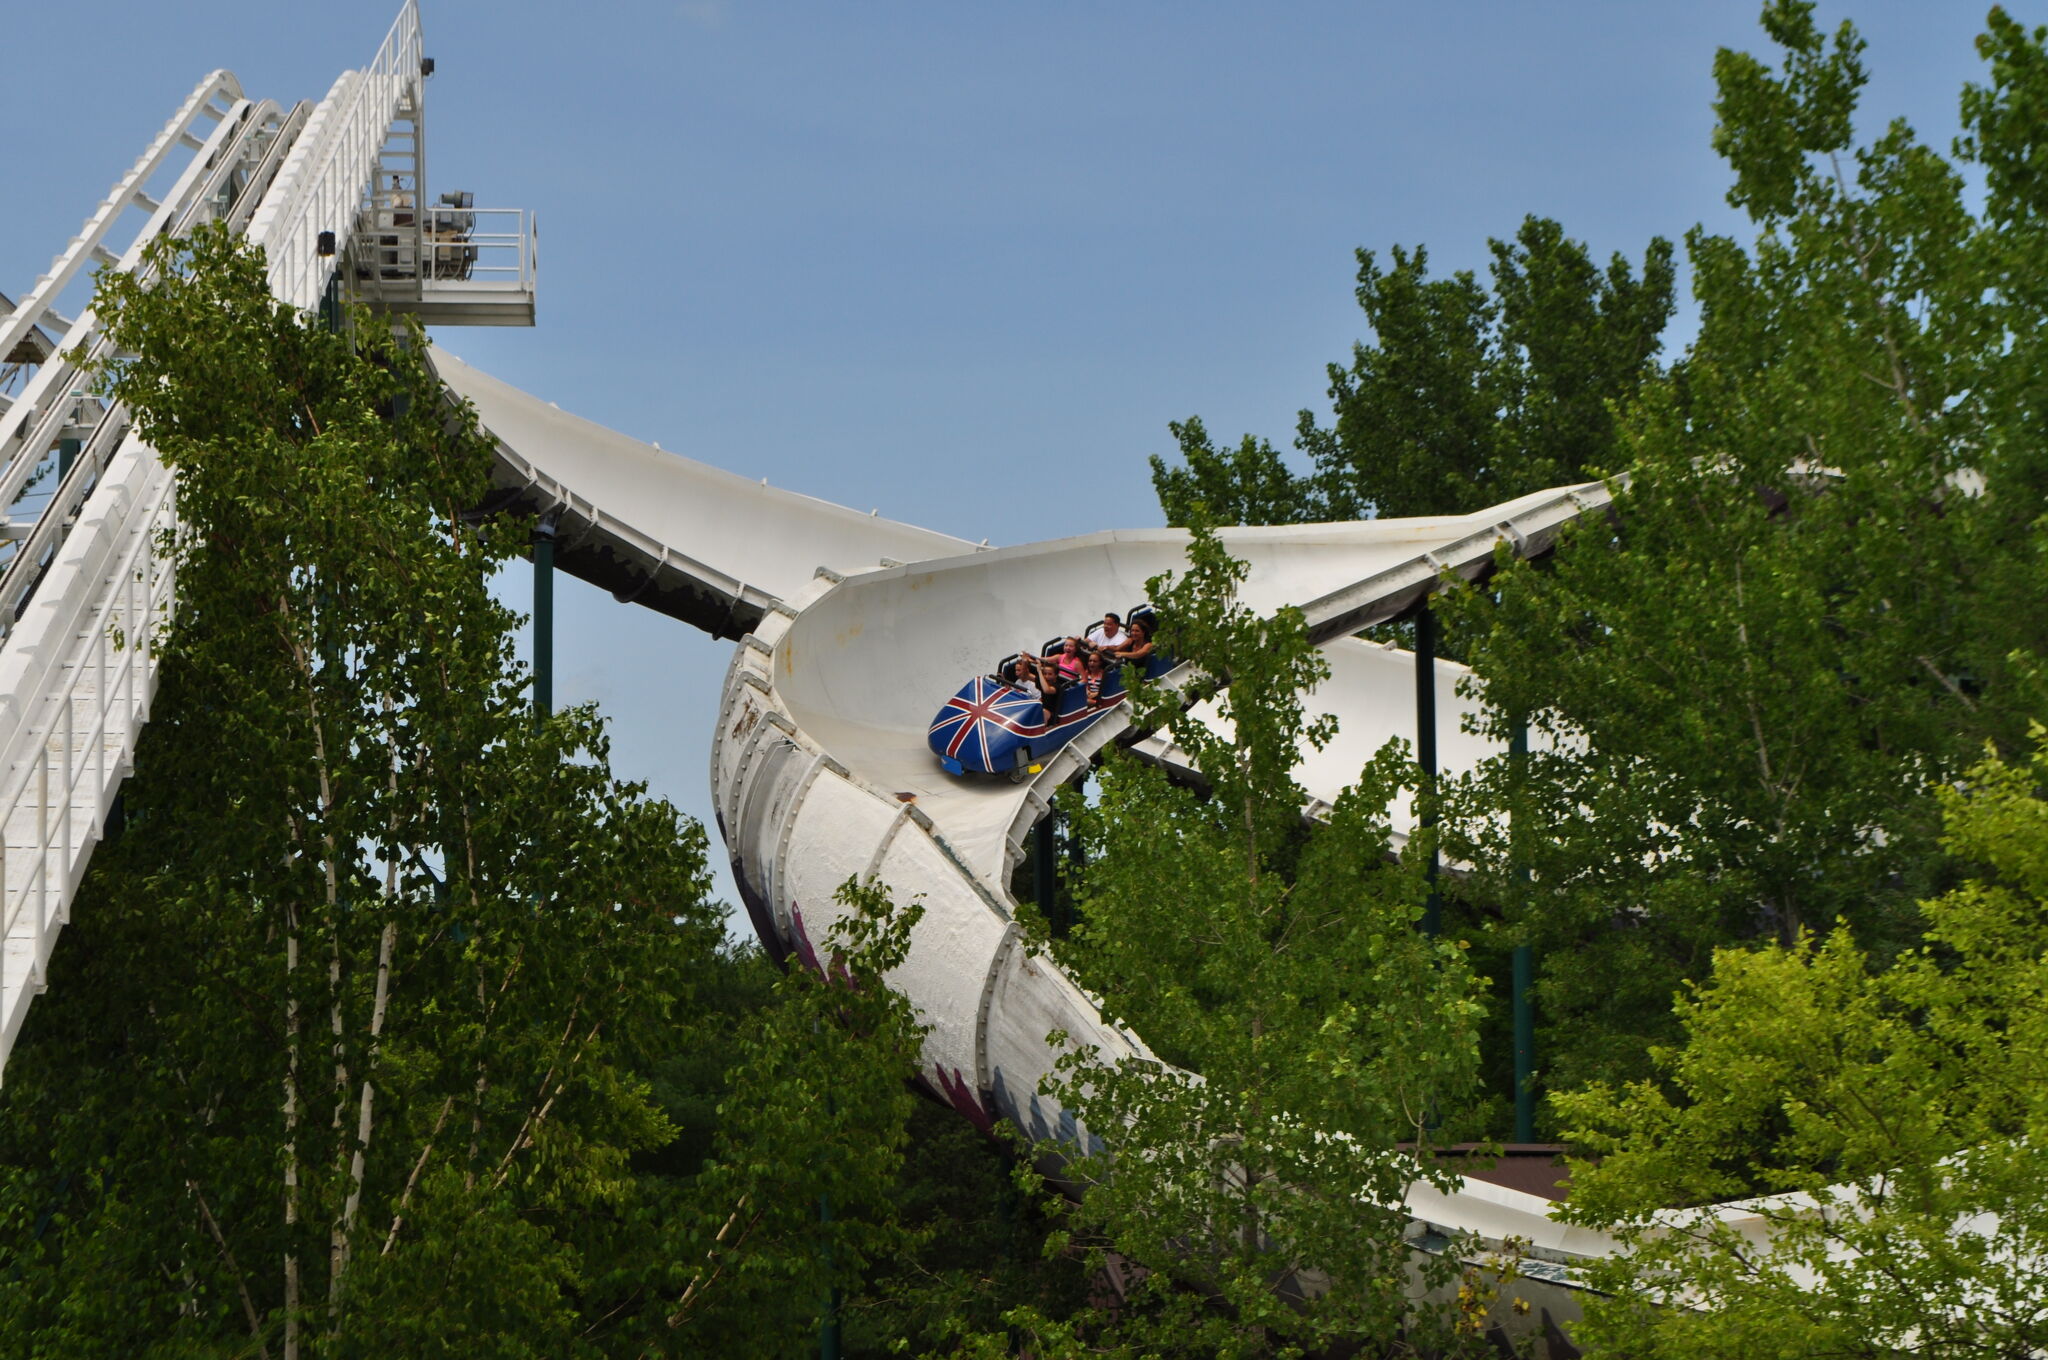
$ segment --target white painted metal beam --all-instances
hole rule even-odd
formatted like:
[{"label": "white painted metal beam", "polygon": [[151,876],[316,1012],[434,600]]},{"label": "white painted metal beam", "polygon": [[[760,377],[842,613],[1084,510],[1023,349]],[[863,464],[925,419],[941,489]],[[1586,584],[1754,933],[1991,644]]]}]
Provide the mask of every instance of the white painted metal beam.
[{"label": "white painted metal beam", "polygon": [[[154,554],[160,533],[174,523],[173,478],[152,450],[125,434],[125,417],[117,410],[99,412],[79,461],[0,579],[0,619],[21,615],[0,641],[0,1066],[45,975],[47,961],[120,779],[125,776],[154,691],[156,654],[149,641],[172,605],[171,581]],[[105,243],[115,217],[132,202],[150,203],[150,221],[110,268],[135,268],[146,243],[164,229],[182,230],[216,209],[224,176],[242,168],[270,215],[248,234],[272,250],[273,276],[302,307],[316,300],[331,265],[311,250],[278,250],[269,235],[360,200],[369,172],[360,149],[363,128],[396,115],[399,99],[417,91],[418,13],[409,0],[366,78],[344,78],[326,108],[281,115],[274,104],[245,102],[232,76],[217,71],[199,86],[26,299],[0,322],[0,344],[8,348],[53,312],[48,305],[88,258],[112,251]],[[29,391],[0,414],[1,504],[10,503],[24,475],[77,416],[69,364],[46,363]],[[181,142],[200,140],[199,151],[161,202],[140,192]],[[97,328],[89,311],[64,327],[66,346],[92,342]],[[327,134],[314,156],[301,155],[302,131],[324,113]],[[190,132],[199,116],[213,120],[203,141]],[[256,209],[245,199],[232,209],[231,223]],[[334,228],[345,234],[353,212]]]},{"label": "white painted metal beam", "polygon": [[[210,73],[195,88],[157,136],[85,222],[79,235],[74,237],[13,311],[0,322],[0,354],[7,353],[28,329],[40,322],[50,303],[70,283],[96,246],[102,242],[127,204],[167,161],[195,118],[219,96],[240,97],[240,88],[232,74],[223,70]],[[10,432],[0,423],[0,445]]]}]

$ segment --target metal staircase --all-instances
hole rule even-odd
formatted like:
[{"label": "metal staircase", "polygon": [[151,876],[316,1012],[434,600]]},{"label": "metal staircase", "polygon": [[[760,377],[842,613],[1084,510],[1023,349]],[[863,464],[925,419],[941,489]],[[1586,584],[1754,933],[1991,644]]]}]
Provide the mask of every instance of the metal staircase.
[{"label": "metal staircase", "polygon": [[[410,129],[416,154],[425,69],[417,0],[408,0],[368,66],[344,73],[318,105],[249,101],[232,74],[218,70],[202,80],[24,298],[0,315],[0,357],[17,375],[36,370],[12,399],[0,392],[0,1073],[34,995],[42,990],[50,954],[146,721],[157,678],[156,640],[173,604],[173,580],[156,547],[176,524],[172,475],[134,433],[126,410],[98,399],[71,352],[100,356],[106,343],[89,308],[72,320],[56,313],[54,303],[88,266],[136,271],[149,241],[224,220],[267,250],[272,292],[301,309],[314,309],[334,281],[362,272],[356,251],[377,210],[376,173],[394,126]],[[522,245],[512,287],[483,287],[481,309],[498,324],[532,324],[532,253]],[[185,156],[171,189],[158,199],[144,192]],[[459,298],[466,279],[436,280],[443,294]],[[385,311],[405,310],[407,298],[378,297]]]}]

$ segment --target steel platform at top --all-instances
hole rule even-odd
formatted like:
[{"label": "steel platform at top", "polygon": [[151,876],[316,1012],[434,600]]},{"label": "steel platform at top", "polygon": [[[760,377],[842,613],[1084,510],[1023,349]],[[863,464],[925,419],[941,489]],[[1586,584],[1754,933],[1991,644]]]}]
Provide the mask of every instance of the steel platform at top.
[{"label": "steel platform at top", "polygon": [[154,638],[174,604],[174,586],[157,544],[176,523],[174,478],[134,431],[127,411],[94,395],[89,364],[108,344],[91,309],[66,317],[58,300],[97,269],[141,272],[149,242],[219,222],[265,248],[273,294],[305,312],[342,293],[386,314],[409,312],[428,324],[533,325],[536,241],[530,213],[476,208],[468,192],[443,193],[425,210],[423,84],[429,74],[416,0],[406,0],[376,53],[364,67],[343,72],[319,103],[250,99],[227,70],[205,76],[25,294],[0,298],[0,1071],[33,997],[44,988],[49,957],[149,714],[158,672]]}]

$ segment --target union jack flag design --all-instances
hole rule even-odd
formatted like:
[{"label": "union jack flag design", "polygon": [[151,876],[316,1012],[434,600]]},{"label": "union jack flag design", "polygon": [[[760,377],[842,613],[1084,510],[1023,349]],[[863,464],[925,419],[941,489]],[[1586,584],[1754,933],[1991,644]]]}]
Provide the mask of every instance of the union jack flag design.
[{"label": "union jack flag design", "polygon": [[978,676],[966,683],[940,710],[927,732],[930,747],[955,774],[968,769],[991,773],[1007,773],[1014,765],[1018,748],[1028,741],[1036,758],[1064,744],[1102,712],[1124,700],[1120,685],[1103,694],[1099,706],[1090,708],[1080,685],[1071,686],[1060,695],[1060,714],[1048,724],[1040,701],[988,676]]},{"label": "union jack flag design", "polygon": [[1037,700],[988,676],[977,676],[944,704],[929,729],[928,740],[933,750],[944,757],[975,768],[987,770],[998,737],[1005,733],[1026,739],[1044,732],[1043,709]]}]

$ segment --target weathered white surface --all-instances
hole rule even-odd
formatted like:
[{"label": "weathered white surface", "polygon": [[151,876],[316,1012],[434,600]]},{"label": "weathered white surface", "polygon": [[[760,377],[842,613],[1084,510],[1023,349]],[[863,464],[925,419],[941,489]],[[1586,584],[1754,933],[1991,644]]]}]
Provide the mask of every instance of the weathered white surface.
[{"label": "weathered white surface", "polygon": [[[814,966],[843,910],[832,894],[850,878],[871,880],[924,909],[907,959],[891,978],[932,1025],[924,1053],[925,1079],[972,1119],[1007,1116],[1031,1133],[1091,1145],[1096,1137],[1038,1090],[1058,1056],[1046,1039],[1056,1029],[1113,1057],[1145,1053],[1140,1039],[1109,1028],[1090,999],[1046,959],[1026,956],[1011,920],[1010,873],[1051,792],[1124,727],[1121,713],[1109,714],[1029,783],[947,777],[924,742],[931,716],[966,677],[991,669],[1000,657],[1146,599],[1149,578],[1185,568],[1185,531],[1164,529],[1109,532],[990,550],[748,480],[649,446],[558,410],[437,352],[436,363],[502,446],[499,482],[535,512],[560,516],[567,568],[625,569],[631,590],[670,590],[661,608],[717,633],[747,620],[725,687],[712,750],[713,801],[749,912],[766,941]],[[1333,669],[1312,703],[1340,717],[1339,739],[1305,759],[1299,774],[1312,796],[1331,801],[1387,739],[1415,739],[1415,658],[1350,637],[1353,627],[1404,611],[1449,573],[1482,571],[1497,542],[1540,551],[1563,522],[1606,503],[1602,487],[1538,494],[1473,516],[1224,530],[1225,543],[1251,567],[1241,598],[1257,611],[1302,604]],[[1454,1231],[1538,1237],[1560,1254],[1574,1249],[1538,1202],[1474,1181],[1459,1195],[1418,1189],[1417,1219]],[[1435,671],[1440,769],[1467,769],[1491,748],[1459,728],[1470,703],[1455,693],[1464,668],[1440,662]],[[1154,760],[1184,760],[1166,732],[1140,745]],[[1404,798],[1391,811],[1399,834],[1413,816]],[[602,547],[578,557],[575,542]]]},{"label": "weathered white surface", "polygon": [[843,572],[868,568],[884,560],[911,561],[974,550],[971,543],[792,492],[660,449],[600,426],[480,372],[436,346],[432,360],[451,392],[470,401],[500,447],[499,482],[519,505],[558,519],[563,567],[721,636],[739,637],[774,602],[799,595],[820,567]]}]

